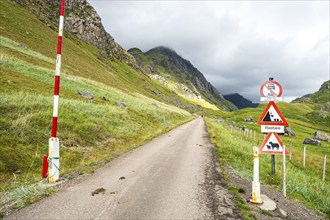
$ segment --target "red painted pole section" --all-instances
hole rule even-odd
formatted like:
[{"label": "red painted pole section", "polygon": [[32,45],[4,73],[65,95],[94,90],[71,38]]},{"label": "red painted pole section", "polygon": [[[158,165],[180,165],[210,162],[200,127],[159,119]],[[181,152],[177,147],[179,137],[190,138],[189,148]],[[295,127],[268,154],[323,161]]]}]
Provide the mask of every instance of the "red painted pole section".
[{"label": "red painted pole section", "polygon": [[42,178],[47,178],[48,174],[47,176],[48,172],[48,156],[44,156],[43,159],[43,165],[42,174]]},{"label": "red painted pole section", "polygon": [[59,97],[60,79],[61,59],[62,43],[62,39],[64,23],[64,16],[65,0],[61,0],[60,14],[59,29],[58,35],[57,52],[56,65],[56,69],[54,81],[54,106],[53,110],[52,127],[52,137],[55,138],[57,137],[57,132],[58,112]]}]

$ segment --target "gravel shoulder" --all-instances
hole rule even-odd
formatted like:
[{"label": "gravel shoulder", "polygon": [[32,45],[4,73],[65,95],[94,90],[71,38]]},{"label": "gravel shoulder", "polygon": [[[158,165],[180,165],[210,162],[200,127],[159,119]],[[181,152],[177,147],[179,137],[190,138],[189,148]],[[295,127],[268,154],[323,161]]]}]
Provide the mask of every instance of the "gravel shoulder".
[{"label": "gravel shoulder", "polygon": [[251,209],[251,213],[256,216],[258,220],[276,220],[281,219],[304,220],[323,220],[328,219],[324,215],[308,208],[298,201],[292,200],[288,198],[283,196],[282,192],[272,188],[268,185],[264,184],[261,184],[261,193],[267,196],[276,203],[277,207],[274,211],[270,211],[264,212],[260,209],[260,205],[249,202],[251,198],[252,190],[252,180],[243,179],[235,175],[232,167],[227,164],[226,163],[223,167],[230,181],[236,188],[240,189],[244,189],[244,193],[239,194],[240,198],[244,200]]}]

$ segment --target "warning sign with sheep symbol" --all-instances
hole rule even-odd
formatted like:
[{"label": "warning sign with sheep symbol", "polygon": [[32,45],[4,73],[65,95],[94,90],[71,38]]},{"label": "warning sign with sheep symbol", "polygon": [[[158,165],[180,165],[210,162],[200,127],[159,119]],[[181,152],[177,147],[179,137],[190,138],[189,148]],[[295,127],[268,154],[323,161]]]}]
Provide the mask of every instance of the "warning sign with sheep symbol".
[{"label": "warning sign with sheep symbol", "polygon": [[[282,154],[283,148],[283,144],[277,133],[273,132],[269,132],[259,149],[260,154]],[[285,149],[285,153],[286,155],[289,153],[287,149]]]}]

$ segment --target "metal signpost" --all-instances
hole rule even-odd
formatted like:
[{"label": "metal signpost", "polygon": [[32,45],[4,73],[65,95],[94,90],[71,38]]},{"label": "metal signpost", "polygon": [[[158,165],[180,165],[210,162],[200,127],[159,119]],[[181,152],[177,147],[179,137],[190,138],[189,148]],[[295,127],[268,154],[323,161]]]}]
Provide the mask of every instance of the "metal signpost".
[{"label": "metal signpost", "polygon": [[[284,156],[290,154],[281,140],[278,134],[284,134],[284,127],[289,125],[280,111],[276,106],[275,101],[282,101],[282,96],[283,90],[281,85],[270,76],[269,80],[263,83],[260,88],[261,102],[268,101],[269,103],[260,117],[257,124],[261,125],[261,132],[267,134],[259,149],[260,154],[271,154],[272,171],[272,175],[275,176],[275,154]],[[285,170],[283,173],[283,187],[284,197],[286,194],[286,190],[285,181],[286,183]],[[283,170],[285,169],[285,165],[283,165]]]}]

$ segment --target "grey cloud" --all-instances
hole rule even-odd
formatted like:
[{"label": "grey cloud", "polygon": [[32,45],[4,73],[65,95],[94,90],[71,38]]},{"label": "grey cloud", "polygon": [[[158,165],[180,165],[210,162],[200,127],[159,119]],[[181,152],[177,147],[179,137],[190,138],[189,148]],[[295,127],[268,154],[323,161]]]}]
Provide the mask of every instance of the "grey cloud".
[{"label": "grey cloud", "polygon": [[209,2],[194,1],[89,1],[98,11],[107,30],[126,50],[136,46],[145,51],[157,46],[167,46],[175,50],[178,54],[187,59],[204,74],[206,78],[224,94],[237,92],[254,101],[259,101],[259,87],[271,75],[284,86],[284,95],[290,97],[301,96],[316,91],[324,81],[329,80],[329,2],[298,1],[278,2],[255,1],[249,2],[207,1]]}]

